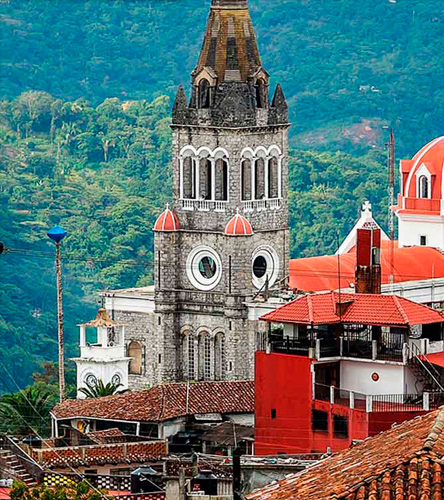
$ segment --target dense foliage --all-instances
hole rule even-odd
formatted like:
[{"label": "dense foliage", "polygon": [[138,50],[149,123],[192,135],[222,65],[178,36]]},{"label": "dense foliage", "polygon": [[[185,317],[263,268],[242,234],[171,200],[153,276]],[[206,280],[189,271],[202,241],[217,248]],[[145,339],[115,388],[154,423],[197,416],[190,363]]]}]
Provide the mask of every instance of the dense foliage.
[{"label": "dense foliage", "polygon": [[[441,0],[375,0],[367,3],[350,0],[249,0],[264,64],[274,82],[280,81],[286,91],[292,111],[293,136],[298,147],[311,148],[360,150],[369,144],[383,145],[381,125],[387,123],[395,127],[401,154],[410,154],[442,132],[442,110],[444,106],[444,67],[442,53],[442,41],[444,37],[444,20]],[[179,83],[188,84],[190,72],[196,64],[211,0],[158,0],[154,1],[126,0],[93,0],[83,1],[61,0],[11,0],[0,3],[2,47],[1,85],[4,98],[13,98],[30,89],[44,90],[61,99],[72,100],[85,97],[95,106],[109,97],[128,99],[152,99],[165,93],[172,97]]]},{"label": "dense foliage", "polygon": [[11,500],[105,500],[108,498],[105,493],[94,488],[85,481],[71,487],[64,487],[60,486],[56,488],[49,488],[45,485],[41,485],[34,487],[29,487],[25,484],[21,482],[14,482],[10,495]]},{"label": "dense foliage", "polygon": [[[65,275],[65,325],[68,356],[75,355],[78,336],[76,324],[94,317],[98,290],[108,288],[139,286],[151,283],[153,240],[151,229],[156,216],[171,195],[170,154],[171,149],[170,110],[168,97],[159,97],[152,102],[109,99],[94,107],[83,99],[66,103],[45,93],[29,91],[10,101],[4,101],[1,108],[0,147],[0,206],[4,216],[0,224],[0,238],[12,251],[0,256],[0,273],[2,280],[0,291],[0,345],[2,352],[0,371],[3,391],[14,392],[30,380],[30,376],[44,360],[56,359],[56,300],[54,286],[54,247],[45,234],[52,225],[60,223],[70,232],[63,244]],[[375,203],[375,210],[383,220],[386,205],[384,155],[374,150],[359,158],[345,154],[292,151],[290,162],[291,179],[290,194],[291,208],[292,256],[302,256],[330,252],[336,248],[339,233],[344,236],[353,224],[362,201],[368,198]],[[46,383],[56,387],[54,376],[47,372]]]}]

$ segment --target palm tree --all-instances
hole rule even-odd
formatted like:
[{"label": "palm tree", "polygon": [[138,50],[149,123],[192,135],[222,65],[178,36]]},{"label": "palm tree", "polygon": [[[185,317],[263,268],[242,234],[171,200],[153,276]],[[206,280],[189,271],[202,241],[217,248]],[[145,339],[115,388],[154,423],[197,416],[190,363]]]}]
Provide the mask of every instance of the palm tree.
[{"label": "palm tree", "polygon": [[81,392],[88,398],[98,398],[112,395],[119,394],[126,392],[126,390],[122,390],[118,391],[118,390],[122,385],[121,383],[115,384],[110,382],[105,385],[102,380],[98,380],[97,384],[88,384],[87,382],[87,387],[81,388],[78,390]]},{"label": "palm tree", "polygon": [[19,392],[5,395],[0,398],[0,431],[6,433],[22,436],[36,433],[44,436],[49,435],[50,427],[50,422],[49,413],[52,405],[50,401],[51,395],[48,391],[31,386]]}]

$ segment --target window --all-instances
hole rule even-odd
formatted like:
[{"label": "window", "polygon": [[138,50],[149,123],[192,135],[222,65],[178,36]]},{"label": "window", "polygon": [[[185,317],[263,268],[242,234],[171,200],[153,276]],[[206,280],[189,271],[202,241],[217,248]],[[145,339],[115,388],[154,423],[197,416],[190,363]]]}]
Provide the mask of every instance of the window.
[{"label": "window", "polygon": [[202,159],[200,162],[200,172],[199,177],[200,181],[199,192],[199,198],[203,200],[213,200],[213,194],[212,189],[213,185],[212,176],[212,167],[211,162],[207,159]]},{"label": "window", "polygon": [[207,334],[204,339],[204,377],[207,381],[211,379],[211,339],[209,335]]},{"label": "window", "polygon": [[425,236],[420,236],[420,245],[423,246],[427,246],[427,237]]},{"label": "window", "polygon": [[225,335],[222,333],[218,333],[215,338],[215,371],[214,369],[215,375],[215,380],[223,380],[225,374],[226,368],[225,369],[226,364],[225,355]]},{"label": "window", "polygon": [[187,337],[188,343],[188,371],[187,376],[188,380],[194,380],[195,378],[195,349],[194,338],[190,333]]},{"label": "window", "polygon": [[265,82],[263,79],[258,79],[256,83],[256,104],[257,108],[265,108],[266,106],[266,101],[267,101],[266,97],[267,90]]},{"label": "window", "polygon": [[198,98],[199,100],[199,107],[203,109],[211,107],[210,106],[210,85],[207,79],[202,79],[199,84]]},{"label": "window", "polygon": [[251,183],[252,163],[250,159],[245,159],[242,161],[241,174],[241,179],[242,201],[250,201],[252,198],[251,187]]},{"label": "window", "polygon": [[317,410],[312,410],[312,430],[314,431],[318,431],[327,432],[328,430],[328,413],[323,411]]},{"label": "window", "polygon": [[269,160],[268,167],[268,198],[275,199],[279,197],[279,189],[278,185],[279,171],[278,162],[277,158],[273,157]]},{"label": "window", "polygon": [[96,469],[85,469],[84,472],[85,475],[97,475],[98,470]]},{"label": "window", "polygon": [[424,175],[419,178],[418,184],[419,186],[419,198],[430,198],[430,183],[428,178]]},{"label": "window", "polygon": [[343,416],[338,415],[334,415],[333,418],[333,432],[335,437],[343,438],[347,438],[348,436],[348,418]]},{"label": "window", "polygon": [[262,157],[255,161],[255,188],[254,199],[261,200],[265,198],[265,161]]},{"label": "window", "polygon": [[273,408],[272,410],[271,408],[271,419],[276,419],[277,417],[277,410]]},{"label": "window", "polygon": [[132,470],[128,468],[117,468],[115,469],[110,469],[110,475],[113,476],[130,476]]},{"label": "window", "polygon": [[196,161],[192,158],[188,156],[184,158],[183,162],[183,166],[182,195],[184,199],[196,199]]},{"label": "window", "polygon": [[142,346],[139,342],[135,341],[131,341],[128,347],[128,355],[131,359],[129,366],[129,373],[138,375],[142,374]]},{"label": "window", "polygon": [[217,159],[215,167],[215,191],[215,201],[228,201],[228,162],[223,159]]}]

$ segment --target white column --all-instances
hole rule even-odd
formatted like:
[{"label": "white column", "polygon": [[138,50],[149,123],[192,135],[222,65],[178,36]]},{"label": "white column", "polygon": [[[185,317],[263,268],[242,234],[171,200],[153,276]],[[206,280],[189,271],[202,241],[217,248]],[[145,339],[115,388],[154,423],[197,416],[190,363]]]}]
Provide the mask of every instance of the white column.
[{"label": "white column", "polygon": [[269,199],[270,198],[269,187],[269,171],[270,165],[269,165],[271,157],[267,157],[265,160],[265,199]]},{"label": "white column", "polygon": [[251,201],[255,200],[256,198],[256,192],[255,188],[256,180],[256,159],[252,158],[254,159],[251,159]]},{"label": "white column", "polygon": [[199,200],[200,198],[200,160],[199,158],[194,160],[195,162],[196,167],[195,176],[195,196],[196,200]]},{"label": "white column", "polygon": [[180,189],[180,199],[184,199],[184,174],[183,170],[184,164],[184,159],[182,158],[179,159],[180,169],[180,177],[179,181]]}]

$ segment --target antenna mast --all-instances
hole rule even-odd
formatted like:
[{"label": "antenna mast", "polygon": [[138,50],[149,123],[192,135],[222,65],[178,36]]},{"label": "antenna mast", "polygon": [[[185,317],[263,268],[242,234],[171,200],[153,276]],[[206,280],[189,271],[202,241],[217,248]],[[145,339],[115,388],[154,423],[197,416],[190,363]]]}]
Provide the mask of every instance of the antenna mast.
[{"label": "antenna mast", "polygon": [[393,286],[394,280],[394,244],[395,246],[394,237],[394,214],[393,210],[394,202],[395,174],[395,142],[393,129],[391,129],[389,142],[388,143],[388,162],[389,184],[388,192],[389,196],[389,206],[388,219],[390,243],[390,268],[389,283]]}]

